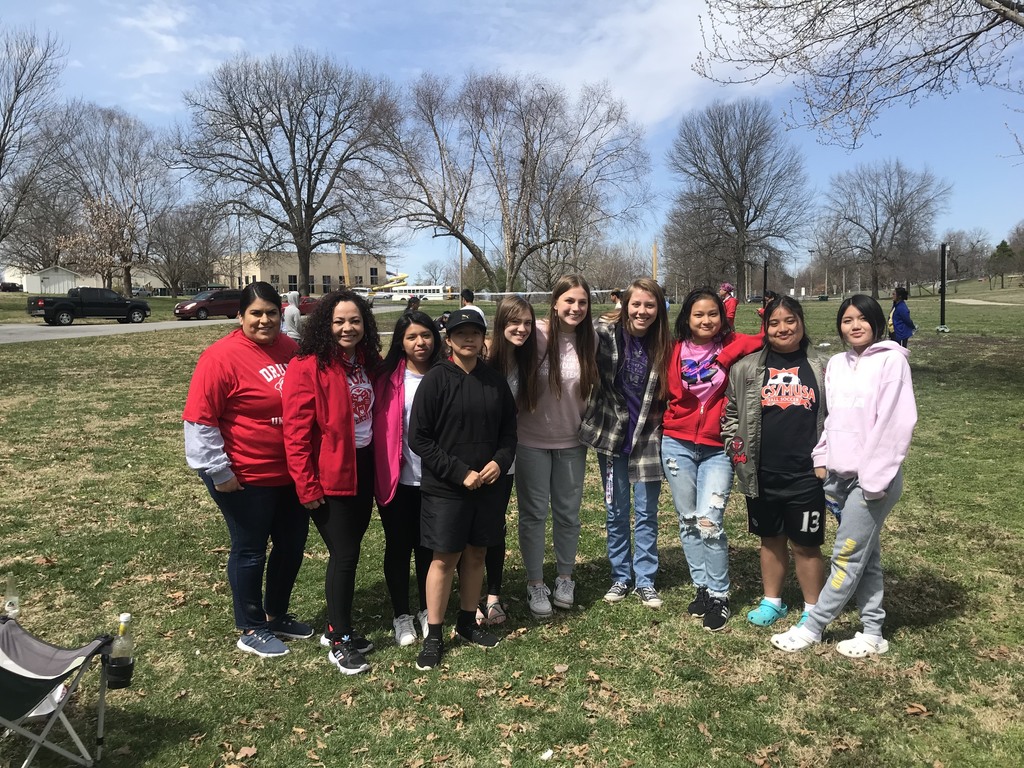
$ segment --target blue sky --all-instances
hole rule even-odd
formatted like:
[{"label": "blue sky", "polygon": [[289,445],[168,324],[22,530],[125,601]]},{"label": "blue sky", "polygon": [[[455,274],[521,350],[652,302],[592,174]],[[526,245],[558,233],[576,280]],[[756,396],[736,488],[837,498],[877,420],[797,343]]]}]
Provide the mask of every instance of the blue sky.
[{"label": "blue sky", "polygon": [[[682,115],[713,100],[751,94],[766,97],[782,109],[793,93],[780,83],[724,88],[698,78],[690,68],[702,46],[697,15],[704,10],[703,0],[496,0],[486,3],[421,0],[322,2],[318,0],[141,0],[45,0],[15,4],[9,0],[0,14],[0,23],[56,32],[69,51],[63,82],[65,95],[121,107],[158,127],[183,119],[181,95],[234,54],[282,52],[298,45],[333,53],[338,59],[401,84],[425,71],[459,75],[471,69],[537,72],[574,90],[583,82],[607,80],[616,94],[629,105],[631,116],[646,127],[658,197],[640,241],[649,246],[659,231],[676,182],[666,171],[664,155]],[[1020,190],[1024,169],[1007,122],[1024,128],[1024,99],[996,90],[982,91],[972,86],[947,99],[934,98],[909,108],[901,105],[885,113],[862,148],[852,152],[824,145],[815,133],[795,128],[787,135],[805,154],[812,183],[822,192],[832,175],[875,160],[898,158],[914,169],[926,168],[954,185],[949,210],[940,218],[936,235],[949,228],[984,227],[995,245],[1024,215]],[[423,260],[446,257],[444,247],[420,240],[401,248],[401,269],[414,274]]]}]

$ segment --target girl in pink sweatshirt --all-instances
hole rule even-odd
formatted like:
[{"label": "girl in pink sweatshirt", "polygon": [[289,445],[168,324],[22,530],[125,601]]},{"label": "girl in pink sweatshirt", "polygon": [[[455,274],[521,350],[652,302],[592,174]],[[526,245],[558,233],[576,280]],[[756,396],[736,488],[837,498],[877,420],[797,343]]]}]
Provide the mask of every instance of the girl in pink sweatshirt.
[{"label": "girl in pink sweatshirt", "polygon": [[882,609],[883,581],[880,552],[880,530],[903,491],[902,461],[906,458],[917,414],[906,348],[886,339],[886,319],[877,301],[865,295],[854,295],[840,305],[836,325],[848,351],[829,360],[825,376],[827,415],[822,435],[812,452],[817,476],[823,479],[827,502],[840,518],[829,577],[815,607],[800,624],[770,640],[780,651],[797,652],[820,642],[825,626],[837,618],[851,597],[856,596],[864,629],[853,638],[837,643],[836,651],[853,659],[887,652],[889,643],[881,635],[886,612]]}]

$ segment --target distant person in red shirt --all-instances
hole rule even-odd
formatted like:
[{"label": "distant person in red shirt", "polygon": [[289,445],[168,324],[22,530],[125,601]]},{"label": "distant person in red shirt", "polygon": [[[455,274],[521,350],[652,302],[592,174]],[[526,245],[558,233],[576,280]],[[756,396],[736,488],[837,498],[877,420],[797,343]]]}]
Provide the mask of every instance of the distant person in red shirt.
[{"label": "distant person in red shirt", "polygon": [[[207,348],[200,356],[192,378],[183,415],[186,461],[199,475],[225,518],[231,541],[227,565],[236,625],[242,632],[237,649],[263,657],[283,656],[289,651],[280,638],[303,639],[313,636],[313,629],[288,613],[290,597],[302,561],[310,517],[300,502],[286,464],[282,428],[282,386],[286,368],[298,349],[294,341],[281,332],[282,300],[271,284],[256,281],[243,290],[239,313],[241,326]],[[268,557],[268,541],[273,543]]]},{"label": "distant person in red shirt", "polygon": [[718,295],[722,300],[725,310],[725,316],[729,329],[735,328],[735,319],[738,303],[738,299],[733,295],[734,287],[730,282],[724,282],[719,286]]}]

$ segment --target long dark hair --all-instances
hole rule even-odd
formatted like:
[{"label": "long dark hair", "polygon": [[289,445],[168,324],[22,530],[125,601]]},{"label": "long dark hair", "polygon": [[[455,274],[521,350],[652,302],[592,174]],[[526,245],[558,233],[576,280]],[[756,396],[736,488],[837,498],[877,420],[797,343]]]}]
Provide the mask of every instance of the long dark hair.
[{"label": "long dark hair", "polygon": [[369,373],[374,373],[381,362],[380,353],[381,343],[375,318],[371,309],[365,299],[353,291],[343,289],[323,295],[309,315],[301,338],[299,352],[300,356],[315,356],[321,369],[342,358],[343,352],[333,332],[333,315],[338,302],[352,302],[357,306],[363,322],[364,336],[357,345],[357,357]]},{"label": "long dark hair", "polygon": [[708,299],[715,302],[719,310],[721,323],[720,338],[727,335],[732,331],[726,316],[724,304],[720,296],[708,286],[692,290],[685,298],[675,324],[675,336],[677,340],[686,341],[692,338],[692,333],[689,320],[694,304],[701,300]]},{"label": "long dark hair", "polygon": [[580,395],[583,400],[587,400],[598,381],[596,357],[596,343],[591,310],[591,289],[583,275],[574,274],[561,276],[556,282],[552,291],[549,309],[549,334],[546,354],[549,358],[548,386],[560,400],[562,393],[562,384],[559,351],[559,337],[561,333],[555,307],[557,300],[567,291],[574,288],[582,288],[586,294],[588,303],[585,317],[575,329],[576,348],[580,371]]},{"label": "long dark hair", "polygon": [[865,318],[872,330],[874,344],[885,339],[887,335],[887,323],[884,312],[878,302],[871,297],[863,294],[855,294],[842,302],[838,310],[836,324],[837,332],[845,345],[846,343],[842,331],[842,317],[850,306],[854,306]]},{"label": "long dark hair", "polygon": [[[501,300],[496,312],[487,362],[507,378],[515,372],[518,381],[517,404],[520,408],[530,412],[534,411],[537,403],[539,386],[537,374],[538,364],[536,317],[533,306],[521,296],[508,296]],[[531,332],[523,345],[518,347],[507,340],[504,335],[505,329],[511,321],[529,317],[533,325]]]},{"label": "long dark hair", "polygon": [[621,300],[622,309],[613,311],[611,321],[620,323],[625,332],[633,335],[628,315],[628,308],[634,291],[645,291],[654,297],[657,308],[656,320],[646,333],[650,371],[659,375],[659,387],[657,395],[658,399],[664,399],[667,394],[668,379],[667,374],[672,342],[664,293],[657,281],[648,277],[636,278],[623,292]]},{"label": "long dark hair", "polygon": [[433,339],[433,348],[431,356],[428,361],[428,366],[432,366],[441,359],[443,346],[438,330],[433,320],[423,312],[416,310],[407,310],[397,319],[393,334],[391,344],[379,370],[381,375],[388,376],[395,371],[401,361],[406,358],[404,347],[404,336],[411,325],[419,325],[429,330]]},{"label": "long dark hair", "polygon": [[806,330],[806,324],[801,303],[793,297],[786,295],[775,297],[765,308],[762,321],[762,328],[764,332],[764,347],[770,346],[767,334],[768,324],[773,313],[781,308],[787,309],[799,319],[803,330],[800,346],[801,351],[806,352],[811,342]]},{"label": "long dark hair", "polygon": [[282,310],[282,298],[276,289],[269,283],[261,281],[257,281],[251,283],[244,288],[241,294],[239,305],[239,315],[243,315],[248,307],[258,299],[261,299],[275,305],[279,311]]}]

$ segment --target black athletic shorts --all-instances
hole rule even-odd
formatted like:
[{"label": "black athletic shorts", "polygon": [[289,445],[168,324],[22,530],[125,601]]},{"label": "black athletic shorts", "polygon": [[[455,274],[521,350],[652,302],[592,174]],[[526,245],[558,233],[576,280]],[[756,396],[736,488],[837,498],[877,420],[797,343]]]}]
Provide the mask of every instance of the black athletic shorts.
[{"label": "black athletic shorts", "polygon": [[824,542],[825,514],[826,507],[822,481],[815,477],[812,471],[806,474],[785,474],[762,471],[758,473],[759,496],[755,498],[746,497],[749,532],[762,537],[772,537],[784,535],[797,544],[807,546],[819,546]]},{"label": "black athletic shorts", "polygon": [[502,476],[493,485],[467,492],[459,498],[449,498],[423,492],[421,500],[420,543],[423,547],[442,553],[462,552],[467,545],[489,547],[503,542],[505,535],[505,518],[511,487],[508,476]]}]

